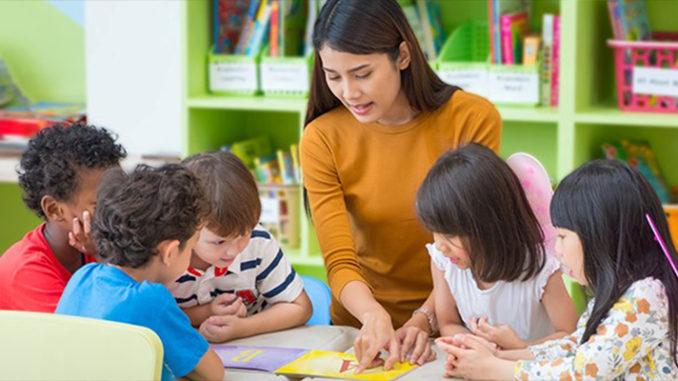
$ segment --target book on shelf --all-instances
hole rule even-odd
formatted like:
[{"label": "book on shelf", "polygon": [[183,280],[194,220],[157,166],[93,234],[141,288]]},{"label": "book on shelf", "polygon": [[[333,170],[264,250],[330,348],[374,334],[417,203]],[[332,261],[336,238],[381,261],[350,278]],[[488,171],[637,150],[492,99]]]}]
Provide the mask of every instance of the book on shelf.
[{"label": "book on shelf", "polygon": [[537,64],[539,60],[540,51],[541,47],[541,36],[532,35],[525,37],[523,49],[523,60],[522,64],[526,66],[532,66]]},{"label": "book on shelf", "polygon": [[85,105],[78,103],[63,103],[39,102],[25,106],[18,106],[0,109],[0,138],[6,141],[12,138],[16,143],[21,139],[29,139],[42,129],[58,123],[70,123],[78,121],[86,121]]},{"label": "book on shelf", "polygon": [[610,159],[624,161],[637,169],[649,182],[663,204],[676,202],[675,196],[667,185],[667,182],[662,172],[654,152],[647,141],[634,141],[623,139],[613,142],[603,143],[601,147],[605,158]]},{"label": "book on shelf", "polygon": [[240,55],[245,54],[245,51],[254,31],[254,25],[257,18],[258,13],[260,6],[260,0],[251,0],[249,8],[246,14],[245,18],[242,22],[241,32],[237,43],[236,48],[234,53]]},{"label": "book on shelf", "polygon": [[232,152],[236,156],[250,169],[254,169],[255,165],[254,160],[271,152],[270,140],[265,135],[257,137],[232,143],[232,144],[224,146],[220,149]]},{"label": "book on shelf", "polygon": [[545,106],[551,104],[551,92],[552,70],[553,43],[554,39],[553,35],[554,29],[554,14],[543,14],[542,31],[542,57],[540,79],[540,92],[541,104]]},{"label": "book on shelf", "polygon": [[524,11],[502,15],[500,19],[502,42],[502,63],[510,65],[522,63],[522,45],[524,37],[527,35],[528,29],[528,13]]},{"label": "book on shelf", "polygon": [[560,55],[560,15],[554,15],[553,20],[553,39],[551,61],[551,75],[550,98],[550,106],[558,106],[559,96],[559,77]]},{"label": "book on shelf", "polygon": [[608,0],[608,10],[611,22],[614,38],[618,40],[649,40],[652,38],[647,9],[647,0]]},{"label": "book on shelf", "polygon": [[492,51],[490,54],[491,63],[495,63],[499,64],[504,63],[502,38],[501,17],[504,15],[513,13],[526,12],[529,20],[530,16],[531,0],[487,0],[488,4],[489,30],[490,30],[489,37],[490,39],[489,44]]},{"label": "book on shelf", "polygon": [[250,0],[214,0],[214,49],[216,54],[233,54],[239,39],[243,25],[243,21],[250,5]]}]

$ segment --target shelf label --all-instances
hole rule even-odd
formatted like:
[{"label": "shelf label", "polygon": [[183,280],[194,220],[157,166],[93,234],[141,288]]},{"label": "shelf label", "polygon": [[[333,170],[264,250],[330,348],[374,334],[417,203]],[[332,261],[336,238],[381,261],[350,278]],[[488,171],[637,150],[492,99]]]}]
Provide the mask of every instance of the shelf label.
[{"label": "shelf label", "polygon": [[260,222],[265,223],[277,224],[280,219],[280,210],[279,199],[275,198],[264,197],[260,197],[262,209],[261,212]]},{"label": "shelf label", "polygon": [[445,69],[438,72],[439,77],[445,82],[451,85],[459,86],[461,88],[465,91],[477,94],[483,96],[487,96],[486,92],[487,90],[487,70],[480,68],[475,69],[470,68],[468,69]]},{"label": "shelf label", "polygon": [[298,92],[309,92],[309,79],[308,66],[304,63],[283,63],[263,62],[261,65],[262,91],[269,91]]},{"label": "shelf label", "polygon": [[488,97],[491,101],[499,103],[526,104],[535,104],[539,103],[539,86],[538,75],[535,71],[530,73],[512,72],[490,71],[488,75]]},{"label": "shelf label", "polygon": [[678,70],[674,69],[653,68],[645,67],[633,67],[633,78],[632,91],[636,94],[649,94],[661,96],[673,96],[678,97]]},{"label": "shelf label", "polygon": [[252,62],[212,62],[210,65],[210,90],[215,91],[257,91],[257,82],[256,63]]}]

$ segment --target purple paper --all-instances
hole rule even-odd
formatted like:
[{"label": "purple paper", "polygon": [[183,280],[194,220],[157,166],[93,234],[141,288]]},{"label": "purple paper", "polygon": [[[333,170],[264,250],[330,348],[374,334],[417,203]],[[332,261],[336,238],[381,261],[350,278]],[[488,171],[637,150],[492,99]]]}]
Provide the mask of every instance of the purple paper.
[{"label": "purple paper", "polygon": [[266,347],[242,345],[212,344],[211,346],[222,360],[225,368],[231,368],[272,372],[287,364],[305,354],[309,350],[305,349],[276,347]]}]

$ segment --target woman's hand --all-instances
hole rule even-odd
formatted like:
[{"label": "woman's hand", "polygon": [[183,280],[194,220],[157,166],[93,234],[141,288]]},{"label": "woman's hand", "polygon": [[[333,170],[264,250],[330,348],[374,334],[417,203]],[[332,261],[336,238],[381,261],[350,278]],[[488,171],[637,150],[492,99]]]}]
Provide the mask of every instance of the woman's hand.
[{"label": "woman's hand", "polygon": [[422,365],[427,362],[435,360],[436,354],[431,348],[429,341],[429,330],[427,318],[422,314],[415,314],[405,325],[397,330],[395,334],[401,346],[400,350],[399,361],[402,362],[406,361],[407,354],[411,351],[409,362],[412,364]]},{"label": "woman's hand", "polygon": [[[390,316],[384,310],[365,312],[362,320],[363,324],[359,334],[354,343],[354,348],[359,364],[356,373],[359,373],[368,368],[381,365],[383,362],[385,370],[390,370],[400,355],[400,346],[393,327]],[[384,363],[379,356],[381,349],[385,349],[389,351],[389,356]]]},{"label": "woman's hand", "polygon": [[489,324],[486,317],[484,317],[479,319],[475,317],[470,320],[469,329],[473,334],[486,340],[495,343],[503,349],[519,349],[526,348],[527,344],[523,341],[511,327],[505,324],[493,325]]}]

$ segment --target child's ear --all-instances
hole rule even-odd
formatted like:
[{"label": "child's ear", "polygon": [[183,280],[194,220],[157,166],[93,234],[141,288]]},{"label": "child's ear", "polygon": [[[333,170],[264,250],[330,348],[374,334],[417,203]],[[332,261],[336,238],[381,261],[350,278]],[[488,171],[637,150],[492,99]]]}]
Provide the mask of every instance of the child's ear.
[{"label": "child's ear", "polygon": [[49,195],[44,195],[41,200],[41,207],[46,219],[51,221],[60,222],[65,219],[65,211],[61,202],[57,201],[54,197]]},{"label": "child's ear", "polygon": [[179,240],[164,240],[157,245],[158,255],[162,262],[168,267],[180,252],[179,248],[180,242]]}]

